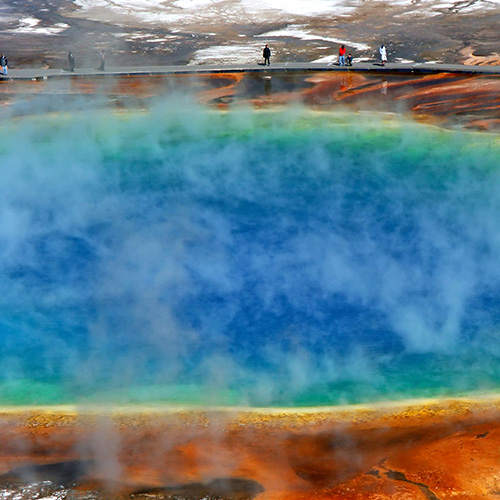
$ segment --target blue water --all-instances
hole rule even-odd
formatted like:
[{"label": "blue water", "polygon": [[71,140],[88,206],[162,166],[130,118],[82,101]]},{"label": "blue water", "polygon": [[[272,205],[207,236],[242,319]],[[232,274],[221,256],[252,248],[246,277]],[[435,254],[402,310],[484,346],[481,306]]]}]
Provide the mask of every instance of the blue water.
[{"label": "blue water", "polygon": [[364,115],[319,114],[296,109],[261,113],[244,110],[221,114],[185,103],[177,109],[171,104],[146,114],[83,114],[75,118],[57,116],[17,121],[0,130],[1,177],[0,190],[0,404],[41,404],[99,402],[155,402],[257,405],[319,405],[493,391],[500,387],[500,265],[500,141],[497,136],[445,131],[393,118]]}]

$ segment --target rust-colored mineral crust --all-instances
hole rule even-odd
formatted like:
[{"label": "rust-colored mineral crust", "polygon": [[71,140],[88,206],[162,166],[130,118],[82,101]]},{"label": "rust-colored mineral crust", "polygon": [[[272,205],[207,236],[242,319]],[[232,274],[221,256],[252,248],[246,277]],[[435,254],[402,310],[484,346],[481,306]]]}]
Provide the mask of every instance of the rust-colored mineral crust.
[{"label": "rust-colored mineral crust", "polygon": [[[177,498],[189,498],[188,491],[210,491],[221,484],[253,485],[248,492],[226,491],[224,498],[291,499],[419,499],[495,499],[500,493],[500,402],[495,397],[481,400],[426,401],[374,407],[360,406],[320,409],[276,410],[150,408],[123,408],[94,410],[66,408],[40,408],[4,409],[0,412],[1,470],[5,481],[19,480],[27,465],[34,467],[35,479],[44,480],[44,474],[57,475],[57,465],[73,473],[71,488],[100,490],[105,496],[119,493],[126,496],[143,492],[176,492]],[[90,464],[85,467],[74,469],[78,463]]]}]

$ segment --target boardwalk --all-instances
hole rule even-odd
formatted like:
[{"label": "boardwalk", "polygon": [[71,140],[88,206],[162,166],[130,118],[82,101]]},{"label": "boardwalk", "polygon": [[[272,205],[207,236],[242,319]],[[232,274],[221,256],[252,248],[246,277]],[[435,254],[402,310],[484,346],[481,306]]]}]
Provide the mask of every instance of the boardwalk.
[{"label": "boardwalk", "polygon": [[473,74],[480,75],[500,75],[500,66],[481,66],[417,63],[387,63],[384,67],[377,63],[356,63],[351,67],[340,67],[335,64],[313,63],[276,63],[269,66],[264,66],[259,64],[203,65],[162,66],[126,67],[110,67],[103,71],[92,68],[76,68],[73,73],[66,69],[10,69],[8,76],[0,75],[0,81],[31,80],[42,80],[73,77],[138,76],[149,76],[185,74],[230,73],[247,72],[245,73],[262,72],[269,73],[287,71],[303,72],[314,71],[355,72],[368,72],[378,74],[390,73],[413,74],[449,73],[469,75]]}]

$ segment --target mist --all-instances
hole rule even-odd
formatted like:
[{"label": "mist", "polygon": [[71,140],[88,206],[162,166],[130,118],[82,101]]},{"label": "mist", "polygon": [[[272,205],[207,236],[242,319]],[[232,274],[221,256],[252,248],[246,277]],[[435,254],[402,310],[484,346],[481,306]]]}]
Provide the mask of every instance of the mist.
[{"label": "mist", "polygon": [[148,112],[94,112],[10,120],[0,130],[1,175],[0,196],[0,341],[2,356],[0,400],[7,404],[71,402],[126,403],[160,402],[205,405],[313,405],[491,390],[498,387],[499,324],[500,247],[498,143],[493,136],[445,131],[398,119],[369,115],[313,113],[298,107],[265,113],[238,108],[226,113],[211,112],[182,95],[156,105]]}]

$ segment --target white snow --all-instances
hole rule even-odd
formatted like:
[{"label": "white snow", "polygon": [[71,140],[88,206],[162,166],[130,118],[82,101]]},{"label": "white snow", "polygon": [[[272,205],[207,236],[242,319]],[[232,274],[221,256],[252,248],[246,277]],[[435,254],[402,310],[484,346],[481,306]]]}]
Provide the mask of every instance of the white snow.
[{"label": "white snow", "polygon": [[402,18],[415,16],[426,17],[433,17],[441,15],[441,12],[437,11],[436,12],[429,10],[414,10],[410,11],[406,11],[400,14],[393,16],[396,18]]},{"label": "white snow", "polygon": [[67,29],[70,25],[63,23],[58,23],[53,25],[49,27],[39,27],[40,20],[36,18],[32,17],[26,17],[19,21],[20,26],[10,31],[20,33],[38,34],[47,35],[53,35],[58,34]]},{"label": "white snow", "polygon": [[320,36],[322,35],[315,35],[308,30],[304,30],[302,25],[290,25],[286,28],[281,30],[272,31],[258,35],[256,36],[264,38],[287,37],[293,37],[305,40],[315,40],[326,41],[338,44],[342,44],[348,47],[352,47],[358,50],[368,50],[370,47],[366,44],[348,41],[335,38]]},{"label": "white snow", "polygon": [[197,9],[213,3],[213,0],[177,0],[173,2],[174,7],[175,6],[184,9]]},{"label": "white snow", "polygon": [[289,14],[308,17],[335,13],[338,14],[352,11],[354,7],[354,2],[348,2],[340,0],[240,0],[243,6],[248,13],[255,13],[272,10],[284,12]]},{"label": "white snow", "polygon": [[177,38],[175,35],[167,35],[163,37],[151,37],[151,35],[145,34],[136,34],[134,35],[128,35],[127,37],[127,41],[133,41],[140,40],[144,42],[149,43],[163,42],[170,41]]},{"label": "white snow", "polygon": [[176,37],[165,37],[164,38],[160,38],[148,39],[144,41],[147,43],[160,43],[172,41],[171,40]]},{"label": "white snow", "polygon": [[461,7],[462,2],[457,2],[455,7],[458,12],[463,13],[468,13],[486,9],[490,10],[496,8],[500,5],[500,1],[496,0],[490,0],[492,1],[476,2],[472,3],[468,5]]},{"label": "white snow", "polygon": [[314,63],[333,63],[338,62],[338,56],[334,55],[327,55],[329,56],[325,56],[312,61]]},{"label": "white snow", "polygon": [[189,64],[256,64],[262,61],[262,48],[261,44],[246,44],[244,45],[230,45],[226,46],[218,45],[203,49],[197,51],[194,56],[189,62]]}]

